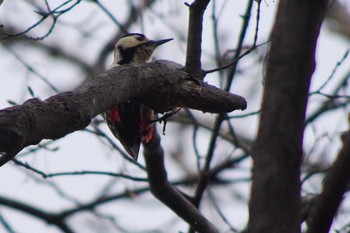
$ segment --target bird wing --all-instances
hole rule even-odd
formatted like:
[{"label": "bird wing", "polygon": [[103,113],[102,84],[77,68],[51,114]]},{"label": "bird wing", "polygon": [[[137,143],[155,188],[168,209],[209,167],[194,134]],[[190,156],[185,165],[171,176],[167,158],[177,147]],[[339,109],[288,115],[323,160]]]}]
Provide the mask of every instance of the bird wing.
[{"label": "bird wing", "polygon": [[113,134],[121,143],[130,156],[135,160],[137,160],[141,142],[140,128],[141,116],[141,104],[137,102],[133,101],[129,101],[118,105],[118,106],[109,110],[105,113],[105,117],[107,122],[107,124]]}]

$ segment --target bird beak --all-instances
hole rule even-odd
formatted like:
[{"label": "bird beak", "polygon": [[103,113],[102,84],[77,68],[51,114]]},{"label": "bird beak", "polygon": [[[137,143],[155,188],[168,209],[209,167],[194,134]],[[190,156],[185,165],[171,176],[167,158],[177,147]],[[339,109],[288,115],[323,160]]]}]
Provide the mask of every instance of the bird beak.
[{"label": "bird beak", "polygon": [[154,46],[155,48],[159,46],[172,40],[174,39],[172,38],[168,38],[170,39],[166,39],[155,41],[151,40],[150,42],[149,40],[149,45]]}]

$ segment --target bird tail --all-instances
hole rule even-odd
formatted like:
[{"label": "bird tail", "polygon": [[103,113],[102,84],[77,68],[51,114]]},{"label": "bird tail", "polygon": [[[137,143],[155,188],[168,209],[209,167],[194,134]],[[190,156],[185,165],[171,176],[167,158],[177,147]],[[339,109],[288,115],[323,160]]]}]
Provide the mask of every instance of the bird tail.
[{"label": "bird tail", "polygon": [[133,101],[129,102],[123,103],[114,108],[111,109],[106,112],[105,117],[108,126],[113,134],[121,143],[129,155],[135,160],[137,160],[141,142],[140,127],[141,116],[140,114],[141,108],[141,104]]}]

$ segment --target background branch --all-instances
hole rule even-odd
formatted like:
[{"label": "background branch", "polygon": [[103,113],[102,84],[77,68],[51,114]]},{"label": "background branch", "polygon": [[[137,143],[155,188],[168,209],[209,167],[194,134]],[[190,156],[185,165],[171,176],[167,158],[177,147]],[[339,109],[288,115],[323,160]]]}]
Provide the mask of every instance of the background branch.
[{"label": "background branch", "polygon": [[331,226],[334,218],[341,203],[343,198],[344,193],[347,191],[350,179],[350,132],[348,131],[343,134],[343,146],[339,152],[336,160],[333,164],[331,168],[326,174],[323,184],[323,189],[321,193],[314,203],[312,209],[310,217],[309,215],[310,223],[307,233],[325,233],[329,232]]},{"label": "background branch", "polygon": [[[220,134],[220,129],[224,121],[228,119],[227,114],[220,114],[216,116],[214,123],[209,144],[207,153],[205,158],[204,167],[200,172],[200,178],[196,188],[193,200],[194,205],[198,208],[199,207],[203,197],[203,195],[209,183],[209,179],[208,172],[210,168],[212,162],[214,158],[214,154],[217,143],[218,138]],[[243,19],[241,31],[238,43],[236,47],[236,53],[234,59],[233,57],[234,62],[230,68],[227,75],[227,82],[224,90],[230,90],[232,82],[238,66],[239,60],[235,60],[239,57],[243,45],[243,42],[247,32],[253,5],[254,0],[249,0]],[[194,232],[194,229],[190,229],[189,232],[192,233]],[[232,134],[232,137],[235,138],[235,135]],[[227,121],[229,125],[231,121]],[[256,41],[257,36],[255,36]],[[231,141],[235,141],[234,139]]]},{"label": "background branch", "polygon": [[160,137],[156,130],[154,133],[153,138],[150,144],[144,144],[144,154],[147,170],[151,193],[166,205],[173,211],[187,222],[194,229],[199,232],[214,233],[218,232],[214,226],[186,199],[168,182],[166,170],[164,164],[164,153],[162,148],[160,144]]},{"label": "background branch", "polygon": [[12,197],[11,199],[4,197],[0,196],[0,205],[9,207],[20,211],[29,215],[34,216],[50,224],[52,224],[56,226],[62,230],[62,232],[68,233],[72,233],[74,232],[65,222],[65,216],[58,214],[51,213],[22,202],[14,200]]}]

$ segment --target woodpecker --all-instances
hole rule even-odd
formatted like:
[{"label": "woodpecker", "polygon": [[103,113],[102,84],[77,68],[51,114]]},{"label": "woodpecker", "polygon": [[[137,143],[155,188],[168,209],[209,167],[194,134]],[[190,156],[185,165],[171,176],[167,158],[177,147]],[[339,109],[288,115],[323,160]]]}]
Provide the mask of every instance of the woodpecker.
[{"label": "woodpecker", "polygon": [[[152,122],[154,114],[154,111],[150,108],[136,101],[130,101],[122,103],[105,112],[103,115],[109,128],[113,134],[121,143],[129,155],[135,160],[137,160],[141,142],[145,143],[149,143],[152,139],[154,128],[155,127]],[[137,64],[149,62],[155,49],[159,46],[173,39],[153,40],[148,39],[145,35],[138,33],[131,33],[125,35],[119,39],[115,45],[114,54],[114,60],[110,68],[121,65],[130,64]]]}]

